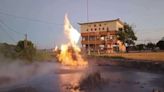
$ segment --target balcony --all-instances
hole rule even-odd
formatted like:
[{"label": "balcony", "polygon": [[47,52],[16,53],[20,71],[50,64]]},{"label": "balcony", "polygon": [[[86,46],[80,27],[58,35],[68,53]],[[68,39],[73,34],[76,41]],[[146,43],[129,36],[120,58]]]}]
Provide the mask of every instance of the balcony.
[{"label": "balcony", "polygon": [[88,40],[83,40],[82,39],[81,44],[112,44],[117,43],[117,40],[106,40],[108,41],[102,40],[89,40],[89,43]]},{"label": "balcony", "polygon": [[84,44],[101,44],[101,41],[99,40],[89,40],[91,41],[86,40],[82,40],[81,43]]},{"label": "balcony", "polygon": [[95,36],[108,35],[116,35],[117,32],[115,31],[100,31],[102,32],[98,31],[100,32],[91,32],[81,33],[81,36]]}]

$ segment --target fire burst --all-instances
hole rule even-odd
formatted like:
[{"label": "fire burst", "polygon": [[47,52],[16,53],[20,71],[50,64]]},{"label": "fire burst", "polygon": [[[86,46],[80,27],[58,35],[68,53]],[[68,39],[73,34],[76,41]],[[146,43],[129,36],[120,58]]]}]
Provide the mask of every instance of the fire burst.
[{"label": "fire burst", "polygon": [[70,22],[67,16],[67,14],[65,15],[64,26],[64,33],[65,33],[69,40],[70,41],[66,44],[61,45],[60,51],[61,49],[60,53],[56,54],[58,55],[56,56],[59,62],[64,65],[77,66],[83,66],[88,64],[88,62],[83,59],[80,53],[81,51],[81,50],[78,46],[77,44],[79,40],[80,36],[80,33],[74,28],[73,27]]}]

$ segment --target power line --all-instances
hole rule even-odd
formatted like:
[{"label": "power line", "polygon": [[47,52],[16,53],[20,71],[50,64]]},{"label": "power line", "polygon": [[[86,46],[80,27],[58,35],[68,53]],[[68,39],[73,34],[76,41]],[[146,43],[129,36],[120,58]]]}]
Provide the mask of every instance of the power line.
[{"label": "power line", "polygon": [[53,22],[43,21],[45,20],[34,19],[26,17],[19,16],[7,13],[0,11],[0,14],[3,15],[11,16],[17,18],[26,20],[36,22],[47,24],[53,24],[60,25],[64,25],[62,24],[61,24]]},{"label": "power line", "polygon": [[87,22],[89,22],[89,5],[88,7],[89,3],[88,0],[87,1]]},{"label": "power line", "polygon": [[[88,0],[86,0],[87,7],[86,10],[87,8],[86,14],[87,12],[87,22],[89,22],[89,10],[88,6],[89,8],[88,4],[89,4]],[[89,41],[90,37],[89,36],[89,32],[88,35],[88,49],[87,47],[88,51],[88,55],[90,55],[90,46]],[[87,25],[87,27],[88,27],[88,26]]]},{"label": "power line", "polygon": [[[46,21],[35,19],[28,18],[26,17],[18,16],[6,13],[0,11],[0,14],[3,15],[11,16],[16,18],[23,19],[30,21],[37,22],[41,23],[50,24],[62,25],[63,27],[63,24],[51,23]],[[0,19],[1,26],[5,26],[8,30],[7,30],[3,28],[3,30],[9,37],[12,41],[16,42],[16,40],[6,31],[10,31],[15,33],[20,34],[24,36],[24,33],[19,32],[7,25],[4,21]]]},{"label": "power line", "polygon": [[2,24],[10,30],[10,31],[23,35],[23,33],[17,31],[7,25],[4,21],[0,19],[0,23]]},{"label": "power line", "polygon": [[[3,25],[0,25],[2,29],[9,37],[13,42],[16,42],[14,38],[1,26]],[[2,23],[1,22],[1,24],[2,24]]]}]

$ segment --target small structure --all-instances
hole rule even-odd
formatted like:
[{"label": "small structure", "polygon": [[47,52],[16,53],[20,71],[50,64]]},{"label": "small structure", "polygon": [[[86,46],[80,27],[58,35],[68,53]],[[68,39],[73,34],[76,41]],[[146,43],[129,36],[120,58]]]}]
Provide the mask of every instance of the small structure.
[{"label": "small structure", "polygon": [[81,41],[82,48],[86,50],[89,53],[105,54],[109,53],[124,52],[126,51],[126,48],[124,44],[122,44],[122,42],[117,39],[117,32],[121,29],[123,28],[124,24],[120,19],[116,19],[114,20],[103,21],[91,22],[83,23],[79,23],[80,27],[82,40]]}]

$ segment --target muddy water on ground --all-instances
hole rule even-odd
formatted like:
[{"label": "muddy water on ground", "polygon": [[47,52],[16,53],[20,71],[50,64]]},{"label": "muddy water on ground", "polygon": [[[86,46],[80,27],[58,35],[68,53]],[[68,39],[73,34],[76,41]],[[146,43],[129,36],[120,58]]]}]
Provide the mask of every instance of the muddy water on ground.
[{"label": "muddy water on ground", "polygon": [[[98,67],[90,68],[91,69],[75,68],[63,67],[57,70],[54,70],[54,72],[48,73],[44,75],[38,76],[34,76],[27,79],[29,80],[24,80],[9,84],[1,86],[0,87],[0,92],[80,92],[110,92],[152,92],[153,89],[158,89],[162,92],[164,92],[164,74],[161,74],[144,72],[136,70],[131,70],[127,68],[116,67],[108,66],[96,66]],[[100,88],[101,87],[96,87],[92,89],[86,90],[80,90],[80,88],[73,88],[72,86],[77,86],[80,80],[81,79],[85,77],[86,73],[88,74],[89,73],[93,71],[99,71],[101,75],[108,83],[104,85]]]}]

